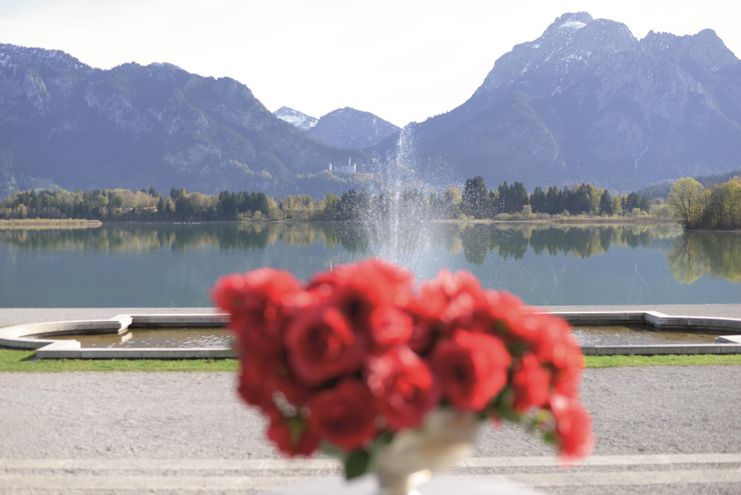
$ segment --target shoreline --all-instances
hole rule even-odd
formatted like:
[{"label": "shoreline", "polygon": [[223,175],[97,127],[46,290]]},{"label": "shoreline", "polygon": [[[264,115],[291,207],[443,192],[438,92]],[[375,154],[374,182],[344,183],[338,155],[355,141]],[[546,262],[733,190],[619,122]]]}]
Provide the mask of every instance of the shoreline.
[{"label": "shoreline", "polygon": [[[183,220],[161,219],[114,219],[102,220],[80,219],[0,219],[0,228],[20,226],[22,228],[38,226],[42,227],[67,226],[85,226],[91,228],[99,227],[105,224],[125,224],[129,223],[144,224],[168,224],[191,225],[214,224],[348,224],[364,223],[361,219],[353,220],[298,219],[224,220]],[[425,221],[430,223],[463,225],[470,224],[588,224],[663,225],[682,226],[674,220],[653,218],[592,217],[559,217],[553,218],[535,218],[529,219],[521,218],[505,219],[487,218],[477,219],[473,218],[463,219],[456,218],[448,219],[430,219]],[[711,232],[715,230],[705,230]]]},{"label": "shoreline", "polygon": [[690,233],[733,233],[737,234],[741,233],[741,229],[684,229],[685,232]]},{"label": "shoreline", "polygon": [[100,228],[104,223],[99,220],[77,219],[0,219],[0,230],[43,230],[66,229],[85,229]]},{"label": "shoreline", "polygon": [[433,223],[456,224],[464,225],[469,224],[495,225],[520,224],[549,225],[646,225],[676,226],[680,227],[682,225],[673,220],[653,218],[633,218],[609,217],[605,218],[597,217],[562,217],[560,218],[507,219],[450,219],[432,220]]},{"label": "shoreline", "polygon": [[[472,218],[430,219],[425,222],[442,225],[454,225],[464,227],[473,225],[514,226],[588,227],[611,226],[660,226],[681,228],[686,233],[721,233],[740,234],[741,229],[686,229],[677,220],[652,217],[645,218],[584,216],[566,217],[555,215],[550,218],[509,218],[505,219],[491,218],[476,219]],[[96,229],[105,225],[128,224],[208,225],[215,224],[259,225],[294,224],[361,224],[363,220],[284,219],[268,220],[171,220],[159,219],[155,220],[121,219],[103,220],[91,219],[51,219],[35,218],[33,219],[0,219],[0,230],[49,230]]]}]

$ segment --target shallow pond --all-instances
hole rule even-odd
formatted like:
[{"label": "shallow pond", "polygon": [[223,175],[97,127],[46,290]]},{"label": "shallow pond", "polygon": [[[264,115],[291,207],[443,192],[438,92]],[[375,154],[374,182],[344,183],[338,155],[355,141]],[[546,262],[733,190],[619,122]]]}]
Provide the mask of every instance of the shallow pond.
[{"label": "shallow pond", "polygon": [[[186,348],[203,347],[208,348],[229,347],[234,340],[228,330],[216,328],[193,328],[167,329],[133,328],[125,335],[108,334],[86,335],[69,335],[55,338],[80,341],[82,346],[91,348],[110,347],[137,348],[156,348],[171,347]],[[715,335],[710,333],[703,333],[672,331],[658,331],[638,326],[596,326],[594,327],[574,327],[574,334],[582,345],[618,345],[639,344],[643,345],[662,344],[713,343]]]}]

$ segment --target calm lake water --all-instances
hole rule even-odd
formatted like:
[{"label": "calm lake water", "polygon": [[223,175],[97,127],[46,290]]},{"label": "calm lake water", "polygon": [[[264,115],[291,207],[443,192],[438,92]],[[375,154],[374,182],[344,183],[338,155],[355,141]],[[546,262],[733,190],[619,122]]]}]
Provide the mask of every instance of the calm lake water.
[{"label": "calm lake water", "polygon": [[220,275],[267,266],[289,269],[303,280],[330,266],[378,255],[394,260],[413,269],[419,279],[431,278],[442,268],[471,270],[487,287],[509,290],[534,305],[718,303],[741,303],[741,233],[684,233],[674,226],[574,227],[426,224],[411,224],[395,233],[354,224],[287,223],[267,224],[111,224],[88,230],[0,230],[0,307],[164,306],[210,306],[209,289]]}]

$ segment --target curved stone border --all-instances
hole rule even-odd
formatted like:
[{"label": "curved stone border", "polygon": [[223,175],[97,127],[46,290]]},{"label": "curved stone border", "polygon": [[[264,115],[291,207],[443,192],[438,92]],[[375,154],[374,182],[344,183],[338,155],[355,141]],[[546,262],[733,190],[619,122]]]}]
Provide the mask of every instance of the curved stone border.
[{"label": "curved stone border", "polygon": [[0,346],[23,349],[37,349],[46,347],[50,345],[64,346],[70,348],[81,348],[78,341],[62,341],[44,338],[34,338],[40,336],[45,337],[51,335],[66,335],[84,333],[116,333],[121,334],[126,333],[132,322],[132,317],[128,315],[120,315],[107,320],[91,320],[69,321],[34,323],[17,325],[0,329]]},{"label": "curved stone border", "polygon": [[[84,320],[23,324],[0,329],[0,346],[19,349],[37,349],[36,357],[42,359],[210,359],[234,358],[237,354],[230,348],[82,348],[76,340],[54,340],[53,336],[86,333],[116,333],[123,336],[130,328],[217,327],[224,326],[228,319],[226,314],[147,314],[119,315],[107,320]],[[658,331],[697,328],[724,334],[717,337],[715,344],[668,344],[646,345],[587,345],[582,347],[584,355],[645,355],[668,354],[741,354],[741,319],[707,317],[671,316],[652,311],[608,312],[553,312],[573,325],[603,325],[632,324],[647,325]]]},{"label": "curved stone border", "polygon": [[209,359],[233,358],[237,355],[228,347],[220,348],[82,348],[78,340],[53,340],[54,335],[66,335],[84,333],[116,333],[123,336],[131,328],[141,327],[156,328],[208,327],[223,327],[228,320],[227,315],[221,314],[137,314],[132,315],[119,315],[107,320],[88,320],[53,322],[23,324],[0,329],[0,346],[21,349],[37,349],[36,357],[42,359]]}]

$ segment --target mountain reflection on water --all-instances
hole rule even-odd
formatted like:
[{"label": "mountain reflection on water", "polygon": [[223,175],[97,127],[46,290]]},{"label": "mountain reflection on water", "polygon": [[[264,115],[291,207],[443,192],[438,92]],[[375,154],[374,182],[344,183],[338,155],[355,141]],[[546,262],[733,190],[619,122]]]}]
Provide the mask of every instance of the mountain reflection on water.
[{"label": "mountain reflection on water", "polygon": [[[97,229],[63,230],[0,230],[0,306],[34,306],[26,298],[48,292],[48,302],[38,301],[40,305],[208,305],[207,288],[220,274],[268,265],[288,269],[302,279],[335,264],[349,262],[384,252],[384,233],[358,223],[297,223],[107,224]],[[506,289],[521,295],[532,304],[595,304],[736,302],[741,299],[741,233],[683,233],[679,227],[669,225],[593,226],[522,224],[470,224],[436,223],[424,229],[423,247],[415,250],[415,266],[410,266],[421,279],[429,278],[442,268],[472,270],[486,286]],[[51,290],[64,285],[71,273],[92,288],[100,277],[114,277],[124,286],[135,286],[135,276],[146,277],[151,285],[150,302],[124,301],[113,304],[101,296],[79,295],[79,302],[72,304]]]}]

